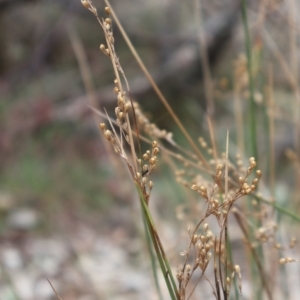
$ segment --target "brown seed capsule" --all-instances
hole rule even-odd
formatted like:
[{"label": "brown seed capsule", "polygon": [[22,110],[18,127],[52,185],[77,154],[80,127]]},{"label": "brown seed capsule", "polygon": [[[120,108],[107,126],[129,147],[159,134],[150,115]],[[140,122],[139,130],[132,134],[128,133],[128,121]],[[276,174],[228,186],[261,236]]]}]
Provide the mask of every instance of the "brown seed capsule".
[{"label": "brown seed capsule", "polygon": [[197,191],[198,190],[198,186],[195,184],[194,183],[191,187],[192,190]]},{"label": "brown seed capsule", "polygon": [[105,130],[104,135],[107,140],[111,140],[112,136],[112,132],[109,130]]},{"label": "brown seed capsule", "polygon": [[153,141],[152,144],[152,148],[158,147],[157,146],[157,141]]},{"label": "brown seed capsule", "polygon": [[206,222],[203,226],[204,231],[207,231],[209,226]]},{"label": "brown seed capsule", "polygon": [[119,91],[118,87],[114,87],[113,92],[116,94],[118,94]]},{"label": "brown seed capsule", "polygon": [[105,9],[104,9],[106,14],[109,15],[110,15],[111,11],[109,7],[105,7]]},{"label": "brown seed capsule", "polygon": [[286,262],[285,258],[280,258],[279,261],[280,264],[285,264]]},{"label": "brown seed capsule", "polygon": [[158,152],[159,154],[159,148],[157,147],[156,146],[153,150],[153,154],[156,155]]},{"label": "brown seed capsule", "polygon": [[86,8],[89,9],[90,7],[90,2],[87,0],[81,0],[82,5]]},{"label": "brown seed capsule", "polygon": [[205,250],[207,253],[210,249],[210,245],[209,244],[205,244]]},{"label": "brown seed capsule", "polygon": [[143,169],[142,167],[143,171],[144,172],[149,170],[149,166],[147,164],[143,165]]},{"label": "brown seed capsule", "polygon": [[124,112],[128,112],[131,107],[131,105],[128,101],[124,106]]},{"label": "brown seed capsule", "polygon": [[149,189],[151,190],[152,189],[154,184],[153,183],[152,181],[149,181]]},{"label": "brown seed capsule", "polygon": [[118,114],[118,119],[122,120],[124,118],[124,114],[125,113],[121,112],[119,113]]},{"label": "brown seed capsule", "polygon": [[146,153],[144,154],[143,155],[143,159],[145,160],[149,160],[149,157],[147,153]]},{"label": "brown seed capsule", "polygon": [[223,165],[222,164],[218,164],[217,166],[217,170],[221,170],[223,167]]},{"label": "brown seed capsule", "polygon": [[106,49],[104,44],[101,44],[99,47],[102,52],[103,52],[104,54]]},{"label": "brown seed capsule", "polygon": [[107,24],[111,24],[111,19],[110,18],[106,18],[105,21]]}]

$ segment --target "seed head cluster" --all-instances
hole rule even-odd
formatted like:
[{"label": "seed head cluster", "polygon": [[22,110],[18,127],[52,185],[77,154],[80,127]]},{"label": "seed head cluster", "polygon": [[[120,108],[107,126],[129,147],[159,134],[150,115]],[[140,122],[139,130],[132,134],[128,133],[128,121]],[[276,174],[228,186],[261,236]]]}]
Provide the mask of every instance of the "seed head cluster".
[{"label": "seed head cluster", "polygon": [[[198,269],[203,273],[204,273],[207,267],[212,256],[211,250],[214,245],[214,238],[212,234],[209,230],[209,226],[206,222],[203,226],[202,232],[198,235],[194,233],[191,237],[191,245],[194,249],[195,256],[193,264],[185,263],[184,265],[177,268],[176,277],[179,283],[179,293],[180,299],[185,299],[186,288],[194,272]],[[180,253],[187,259],[187,258],[191,250],[191,247],[187,250]]]},{"label": "seed head cluster", "polygon": [[157,156],[158,152],[159,154],[159,149],[157,141],[153,141],[151,147],[152,145],[151,150],[147,150],[142,156],[142,159],[139,159],[138,162],[141,167],[141,172],[137,172],[136,177],[136,178],[143,190],[146,196],[146,200],[148,204],[150,193],[153,187],[153,182],[148,180],[149,175],[150,175],[155,168],[158,159]]},{"label": "seed head cluster", "polygon": [[133,105],[138,124],[143,131],[149,136],[152,138],[157,139],[165,139],[170,142],[172,143],[173,135],[171,132],[168,132],[164,129],[160,129],[155,123],[151,123],[147,117],[143,112],[140,106],[137,102],[133,102]]},{"label": "seed head cluster", "polygon": [[101,122],[99,126],[103,133],[105,138],[108,140],[113,147],[115,152],[119,155],[121,154],[121,148],[119,143],[114,134],[111,130],[107,129],[106,124]]},{"label": "seed head cluster", "polygon": [[[115,121],[106,116],[110,124],[109,130],[105,123],[100,123],[100,128],[105,138],[112,146],[115,152],[125,160],[133,180],[137,187],[143,204],[144,217],[157,253],[161,258],[160,263],[167,280],[171,274],[163,248],[157,232],[151,220],[148,206],[151,192],[154,184],[149,178],[157,164],[159,151],[164,151],[169,156],[173,168],[173,158],[182,164],[183,169],[176,171],[177,181],[195,192],[202,200],[204,210],[199,209],[195,214],[202,213],[202,217],[195,227],[193,231],[188,230],[190,240],[187,249],[180,253],[185,262],[177,268],[176,277],[178,281],[178,288],[173,286],[175,298],[182,300],[191,299],[194,289],[187,288],[194,273],[201,274],[197,282],[203,277],[209,281],[216,299],[221,299],[219,291],[223,292],[224,299],[228,299],[233,280],[237,280],[239,290],[241,294],[241,267],[228,260],[228,216],[230,212],[237,216],[240,207],[236,203],[239,198],[253,194],[257,189],[262,173],[257,167],[255,157],[250,157],[249,162],[245,167],[242,155],[237,155],[235,163],[228,159],[228,145],[226,152],[219,155],[214,140],[214,135],[211,130],[211,147],[202,136],[198,140],[201,149],[197,155],[187,150],[182,148],[174,142],[172,133],[161,129],[146,116],[137,102],[132,99],[128,83],[115,50],[115,40],[113,35],[111,15],[115,16],[113,12],[109,7],[105,8],[106,17],[99,19],[96,9],[90,0],[81,0],[82,5],[94,14],[103,29],[106,42],[100,45],[100,51],[111,61],[115,74],[113,93],[116,99],[115,114]],[[242,230],[255,257],[256,245],[265,243],[264,247],[271,244],[275,249],[283,251],[284,247],[276,242],[277,224],[262,222],[251,233],[251,238],[247,237],[247,230]],[[248,62],[245,55],[241,55],[234,64],[235,97],[240,98],[249,98],[249,81]],[[268,212],[256,199],[252,199],[252,207],[260,208],[258,213],[250,212],[260,222]],[[300,167],[299,158],[293,150],[287,150],[286,154],[300,173]],[[219,226],[219,234],[214,234],[209,230],[208,219],[216,220],[215,224]],[[162,139],[178,150],[178,154],[158,145],[158,141]],[[140,140],[148,140],[141,134],[145,134],[151,138],[147,151],[141,150]],[[208,268],[214,269],[215,283],[212,284],[205,274]],[[300,261],[289,256],[278,260],[281,265]],[[261,93],[255,91],[254,100],[259,103],[264,99]],[[221,89],[227,89],[228,81],[224,79],[220,83]],[[290,242],[290,249],[296,245],[296,238],[292,238]],[[136,154],[135,145],[139,145],[140,155]],[[238,221],[239,226],[243,229],[243,224]],[[267,291],[267,283],[262,283]],[[260,273],[262,280],[266,275]],[[253,67],[253,74],[258,70]],[[204,172],[199,176],[199,170]],[[192,292],[187,296],[187,290]],[[236,111],[240,109],[236,104]],[[259,263],[257,263],[260,272]]]},{"label": "seed head cluster", "polygon": [[128,126],[126,121],[126,117],[131,107],[130,101],[129,100],[126,96],[126,92],[121,90],[119,86],[119,84],[117,80],[114,81],[115,85],[115,86],[113,90],[114,92],[117,97],[117,106],[115,109],[116,120],[118,125],[121,126],[124,130],[128,130]]},{"label": "seed head cluster", "polygon": [[[155,168],[158,159],[157,156],[159,149],[157,141],[153,141],[151,145],[151,149],[147,150],[140,159],[136,156],[135,145],[133,141],[133,134],[131,127],[129,112],[133,106],[134,113],[138,121],[140,121],[143,115],[137,103],[135,103],[128,96],[129,92],[124,91],[120,77],[120,72],[127,83],[125,75],[115,52],[114,44],[114,40],[112,28],[112,19],[109,17],[111,12],[109,7],[105,7],[106,18],[101,20],[98,17],[97,12],[92,5],[90,1],[82,0],[83,5],[94,13],[102,27],[105,35],[107,46],[103,44],[100,45],[100,50],[111,60],[115,70],[116,78],[114,81],[114,85],[113,92],[117,100],[117,105],[115,108],[115,122],[119,129],[117,134],[115,129],[111,130],[106,127],[105,123],[101,123],[100,126],[105,138],[111,143],[116,153],[123,157],[125,159],[131,173],[133,179],[142,191],[145,199],[148,205],[150,194],[153,187],[153,182],[148,180],[149,176]],[[144,123],[148,123],[147,129],[151,137],[157,137],[162,138],[164,133],[167,135],[166,131],[161,131],[144,119]],[[123,143],[124,138],[129,145],[132,158],[131,161],[124,148]],[[113,123],[110,121],[111,127]]]},{"label": "seed head cluster", "polygon": [[288,257],[284,258],[280,258],[279,261],[280,264],[285,264],[295,262],[299,262],[299,259],[295,259],[291,257]]},{"label": "seed head cluster", "polygon": [[238,189],[232,190],[228,192],[227,198],[221,201],[215,197],[216,191],[220,190],[219,182],[222,177],[224,172],[224,168],[223,164],[217,164],[214,179],[215,182],[212,187],[210,193],[205,185],[201,185],[194,183],[191,185],[191,189],[195,191],[205,200],[208,205],[206,214],[207,216],[211,214],[215,215],[220,222],[220,216],[222,215],[226,216],[229,210],[237,199],[245,195],[247,195],[256,190],[258,182],[261,177],[261,170],[256,170],[255,174],[256,174],[255,178],[249,183],[249,177],[253,172],[256,165],[255,159],[252,156],[249,160],[249,165],[246,172],[245,176],[239,176],[237,184],[239,185]]}]

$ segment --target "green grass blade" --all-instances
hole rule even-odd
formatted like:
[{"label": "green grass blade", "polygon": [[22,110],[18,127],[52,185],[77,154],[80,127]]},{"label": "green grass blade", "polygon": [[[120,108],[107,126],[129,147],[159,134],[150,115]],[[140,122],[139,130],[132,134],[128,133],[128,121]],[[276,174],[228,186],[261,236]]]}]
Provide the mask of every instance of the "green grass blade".
[{"label": "green grass blade", "polygon": [[[245,44],[247,59],[247,65],[249,81],[250,108],[250,121],[249,125],[250,133],[250,142],[249,149],[251,149],[251,153],[255,158],[257,162],[259,161],[258,157],[257,142],[256,119],[256,107],[254,97],[254,84],[252,66],[252,51],[251,47],[252,47],[249,29],[247,17],[247,13],[246,0],[242,0],[242,6],[241,4],[243,25],[245,34]],[[256,278],[256,282],[253,286],[258,287],[260,283],[258,282],[259,278],[257,269],[254,267],[254,263],[252,263],[252,274],[253,278]],[[262,300],[262,288],[256,288],[256,300]],[[259,257],[261,258],[261,261],[264,261],[263,255],[263,251],[261,245],[258,248]],[[252,220],[253,223],[256,223],[257,226],[260,226],[260,221]],[[260,203],[258,203],[258,210],[260,210]],[[251,232],[250,238],[251,240],[253,235]],[[249,204],[249,208],[252,209],[252,208]]]},{"label": "green grass blade", "polygon": [[291,218],[295,221],[300,222],[300,216],[281,206],[276,203],[271,202],[259,197],[255,195],[253,195],[255,199],[259,202],[261,202],[274,207],[276,210],[285,215],[290,217]]},{"label": "green grass blade", "polygon": [[152,244],[155,250],[159,264],[165,280],[170,296],[172,300],[178,300],[178,293],[176,284],[173,276],[167,259],[165,255],[158,237],[151,214],[149,210],[145,200],[143,194],[138,185],[136,185],[139,194],[142,207],[143,216],[145,220],[151,239]]},{"label": "green grass blade", "polygon": [[153,273],[156,289],[159,296],[159,299],[162,300],[163,298],[160,287],[158,279],[158,276],[156,266],[156,261],[152,246],[151,241],[151,237],[146,221],[144,217],[143,218],[144,229],[146,234],[147,247],[150,255],[151,261],[151,265]]}]

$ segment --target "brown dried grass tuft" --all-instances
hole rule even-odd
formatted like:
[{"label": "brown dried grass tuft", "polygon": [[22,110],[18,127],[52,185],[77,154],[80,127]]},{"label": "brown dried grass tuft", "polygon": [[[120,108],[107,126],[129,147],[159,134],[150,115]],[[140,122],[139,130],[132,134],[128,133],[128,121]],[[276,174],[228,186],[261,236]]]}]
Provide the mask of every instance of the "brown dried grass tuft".
[{"label": "brown dried grass tuft", "polygon": [[[210,143],[200,136],[198,147],[157,86],[130,41],[108,1],[105,9],[106,17],[101,19],[91,1],[81,0],[84,7],[91,11],[98,21],[104,33],[105,43],[100,45],[100,50],[111,62],[115,75],[113,92],[116,98],[115,115],[114,119],[98,111],[109,123],[100,122],[100,128],[104,137],[109,143],[116,154],[126,163],[131,177],[137,189],[142,204],[142,214],[146,222],[146,231],[149,235],[172,299],[185,300],[192,298],[198,285],[203,281],[208,281],[215,299],[229,299],[231,291],[235,290],[236,298],[242,293],[242,273],[241,266],[235,263],[235,259],[232,255],[229,227],[230,215],[235,217],[237,226],[242,234],[250,268],[254,269],[251,276],[258,276],[267,299],[273,299],[275,294],[273,290],[274,282],[268,280],[268,265],[274,264],[274,258],[285,248],[277,241],[278,225],[275,221],[270,222],[276,211],[289,215],[299,222],[299,218],[278,205],[274,202],[275,192],[275,156],[273,147],[270,148],[272,166],[270,170],[271,200],[266,200],[257,193],[258,183],[262,181],[263,173],[257,166],[256,158],[250,157],[247,166],[243,162],[246,152],[241,99],[249,97],[249,88],[248,58],[241,54],[234,64],[234,111],[236,122],[238,152],[235,162],[230,159],[229,130],[226,136],[226,149],[224,153],[219,154],[215,134],[213,115],[216,104],[213,102],[209,66],[205,65],[207,90],[209,102],[209,111],[207,121],[210,138]],[[189,242],[186,249],[179,254],[183,257],[183,262],[178,268],[174,277],[149,209],[149,205],[154,184],[150,177],[157,167],[159,153],[174,171],[178,183],[198,194],[202,202],[201,207],[194,216],[187,216],[181,211],[181,218],[192,220],[193,226],[188,228]],[[132,99],[127,79],[116,52],[112,27],[114,19],[135,58],[155,91],[186,138],[193,151],[186,150],[177,144],[172,133],[161,129],[147,118],[139,104]],[[276,48],[275,54],[281,64],[283,64],[296,96],[299,94],[294,78]],[[272,76],[269,74],[268,107],[271,113],[274,108],[272,92],[273,84]],[[270,145],[274,140],[274,115],[269,113],[270,135]],[[299,168],[299,158],[296,152],[290,151],[286,154]],[[300,261],[287,256],[276,261],[282,264]],[[260,6],[259,24],[263,22],[264,6]],[[262,94],[250,92],[254,95],[254,100],[258,102],[262,100]],[[142,152],[141,141],[148,143],[149,148]],[[163,146],[163,141],[168,143],[172,151]],[[207,60],[207,54],[202,50],[202,59]],[[277,251],[275,256],[268,254],[272,251]],[[214,271],[206,275],[209,268]],[[218,225],[210,227],[209,222]],[[290,242],[294,246],[296,239]],[[295,49],[291,47],[293,55]],[[177,278],[177,285],[173,279]],[[253,285],[257,282],[253,278]],[[196,19],[200,20],[199,14]],[[279,272],[278,266],[275,271]]]}]

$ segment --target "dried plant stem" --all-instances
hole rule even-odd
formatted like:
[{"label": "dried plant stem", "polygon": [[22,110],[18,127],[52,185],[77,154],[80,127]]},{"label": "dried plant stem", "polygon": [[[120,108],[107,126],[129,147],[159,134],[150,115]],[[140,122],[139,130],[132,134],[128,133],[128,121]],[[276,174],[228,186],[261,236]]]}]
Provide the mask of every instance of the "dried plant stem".
[{"label": "dried plant stem", "polygon": [[[128,132],[130,148],[132,156],[132,159],[135,170],[138,170],[137,163],[137,157],[135,152],[135,148],[131,126],[128,113],[127,115],[126,113],[126,122],[128,126]],[[121,68],[119,64],[119,69],[116,64],[116,60],[117,58],[113,55],[110,56],[111,60],[118,84],[121,93],[123,92],[122,83],[119,74],[119,70],[121,70]],[[109,50],[111,54],[115,53],[110,42],[105,30],[104,31],[107,44]],[[125,77],[123,71],[122,73],[127,83],[126,77]],[[98,20],[100,23],[102,27],[103,27],[102,23]]]},{"label": "dried plant stem", "polygon": [[195,284],[193,288],[190,293],[190,294],[187,298],[187,300],[189,300],[192,296],[197,286],[201,280],[204,275],[204,272],[202,272],[198,280]]},{"label": "dried plant stem", "polygon": [[294,145],[298,155],[300,155],[300,116],[299,118],[300,112],[300,90],[298,84],[298,82],[294,75],[285,59],[285,58],[278,48],[276,44],[266,29],[264,27],[263,31],[265,39],[273,54],[279,63],[285,75],[288,80],[291,87],[294,93],[295,98],[294,107],[294,141]]},{"label": "dried plant stem", "polygon": [[57,299],[62,300],[62,299],[57,292],[52,284],[48,278],[47,280],[55,294],[57,298]]},{"label": "dried plant stem", "polygon": [[206,41],[204,32],[202,24],[202,17],[201,15],[202,11],[201,4],[201,0],[195,0],[194,4],[195,8],[194,10],[195,16],[195,20],[196,26],[199,31],[199,49],[200,53],[202,70],[203,70],[204,80],[205,93],[207,104],[207,110],[209,117],[213,116],[215,108],[213,96],[213,86],[210,69],[209,61],[208,57]]},{"label": "dried plant stem", "polygon": [[244,146],[244,139],[245,141],[244,135],[244,131],[243,114],[241,102],[241,92],[237,84],[235,84],[234,91],[234,108],[235,122],[235,126],[237,130],[236,138],[239,151],[239,155],[245,153]]},{"label": "dried plant stem", "polygon": [[214,124],[213,120],[208,113],[207,118],[207,120],[209,129],[211,144],[212,144],[213,154],[214,160],[217,161],[218,159],[218,154],[217,150],[215,137],[214,132],[215,132],[214,128]]},{"label": "dried plant stem", "polygon": [[[258,201],[273,207],[275,209],[282,214],[288,216],[297,222],[300,222],[300,216],[299,216],[291,211],[275,203],[273,203],[267,200],[257,196],[253,193],[253,197]],[[200,170],[201,171],[206,171],[205,169],[200,166],[195,164],[195,162],[185,158],[177,153],[174,152],[160,145],[160,149],[168,155],[180,162],[189,164],[190,165],[194,165],[194,167]],[[103,113],[97,110],[92,107],[90,107],[95,113],[105,118],[107,118],[107,116]],[[140,134],[139,139],[151,145],[151,141],[145,137],[141,135]],[[229,177],[227,181],[235,186],[236,186],[235,182],[233,182]],[[211,170],[208,175],[214,176],[214,174]],[[115,121],[113,120],[109,120],[113,123],[111,124],[117,125]],[[198,229],[201,224],[202,221],[198,223],[197,228]],[[135,135],[134,131],[133,134]]]},{"label": "dried plant stem", "polygon": [[[298,66],[297,43],[297,37],[298,23],[297,8],[295,0],[288,0],[289,12],[288,16],[289,16],[289,24],[295,24],[295,26],[289,26],[289,30],[290,52],[290,65],[291,71],[294,77],[296,82],[298,82]],[[294,135],[296,153],[300,156],[300,119],[299,121],[300,114],[299,109],[300,111],[300,97],[299,91],[295,94],[294,113],[294,120],[296,129]]]},{"label": "dried plant stem", "polygon": [[269,138],[270,148],[269,146],[270,152],[270,164],[269,162],[270,168],[270,189],[271,193],[272,201],[275,201],[275,169],[276,164],[275,157],[275,149],[274,144],[275,138],[274,117],[274,111],[275,107],[274,106],[273,85],[273,69],[272,65],[269,66],[268,75],[267,100],[268,119],[269,121]]},{"label": "dried plant stem", "polygon": [[[241,156],[237,157],[237,164],[229,162],[229,130],[226,136],[226,154],[219,156],[214,133],[214,124],[211,116],[214,111],[213,88],[203,28],[201,26],[201,0],[195,0],[195,19],[199,30],[200,54],[202,61],[207,107],[207,119],[212,147],[209,147],[202,137],[198,139],[202,148],[212,160],[206,161],[198,147],[162,93],[126,34],[108,0],[104,0],[107,6],[105,10],[107,18],[100,20],[97,13],[90,0],[81,0],[84,6],[94,13],[104,32],[107,45],[100,44],[100,48],[105,55],[110,58],[116,78],[113,90],[118,101],[115,109],[116,121],[112,120],[105,114],[111,128],[107,130],[105,122],[99,126],[115,151],[127,165],[138,192],[155,282],[160,298],[162,298],[158,280],[156,264],[160,266],[171,300],[189,300],[204,277],[210,284],[217,300],[227,300],[231,295],[232,280],[235,280],[235,295],[242,291],[242,278],[240,266],[233,263],[228,228],[229,214],[232,210],[245,238],[249,261],[252,271],[253,298],[260,300],[266,295],[269,300],[273,300],[272,289],[274,282],[267,279],[267,274],[264,268],[266,259],[273,262],[275,256],[267,254],[265,258],[262,246],[264,242],[270,241],[275,244],[276,226],[261,226],[265,210],[260,203],[265,203],[282,214],[288,215],[299,222],[300,217],[277,205],[275,201],[267,201],[254,195],[263,172],[256,169],[258,157],[257,130],[256,126],[258,109],[254,100],[255,62],[252,58],[252,49],[249,26],[247,18],[246,0],[241,0],[247,59],[243,56],[237,62],[235,80],[239,79],[235,87],[235,108],[237,132],[237,143],[241,152],[249,150],[254,157],[250,157],[247,169],[242,162]],[[165,251],[148,206],[153,185],[149,177],[155,166],[160,149],[167,156],[166,160],[173,168],[176,162],[182,162],[186,165],[176,173],[179,182],[199,194],[205,202],[206,211],[196,218],[198,223],[192,230],[189,226],[188,232],[190,239],[187,249],[180,253],[184,258],[183,266],[178,267],[175,278],[172,273]],[[187,151],[175,143],[171,133],[160,129],[149,120],[137,103],[133,101],[127,80],[115,50],[112,23],[113,17],[135,59],[161,101],[191,146],[192,151]],[[274,120],[273,111],[273,84],[272,69],[270,68],[267,96],[267,104],[264,108],[270,108],[269,118],[265,117],[264,123],[270,143],[270,178],[271,192],[274,197],[275,190]],[[282,59],[296,98],[295,107],[300,106],[300,90],[297,83],[298,71],[287,64],[286,59]],[[259,201],[256,212],[248,200],[249,209],[243,217],[233,206],[237,200],[250,194]],[[248,88],[250,96],[246,107],[249,112],[248,141],[244,140],[242,110],[240,98]],[[205,273],[212,256],[214,261],[214,287]],[[260,9],[260,17],[257,25],[263,29],[268,3],[264,1]],[[200,230],[200,226],[209,218],[214,218],[219,226],[217,234],[211,232],[206,222]],[[295,31],[290,31],[290,52],[294,58],[289,63],[295,63]],[[140,140],[152,144],[151,150],[141,153]],[[159,144],[159,138],[161,142],[167,141],[173,148],[171,152]],[[138,124],[144,133],[155,139],[152,142],[138,133]],[[300,130],[300,121],[295,119],[295,134]],[[90,85],[92,79],[87,79],[87,88],[94,89]],[[296,23],[294,14],[289,23]],[[196,284],[193,283],[192,274],[196,276]],[[295,138],[295,145],[299,144],[299,137]],[[207,180],[209,174],[213,178],[213,182]],[[137,141],[140,155],[136,156],[138,152],[135,141]],[[300,115],[299,111],[294,113],[294,117]],[[133,116],[129,114],[131,104]],[[276,249],[282,246],[276,243]],[[199,175],[198,170],[205,171]],[[198,271],[202,272],[199,279]],[[295,5],[295,0],[289,2]],[[256,237],[256,244],[252,243]],[[223,87],[228,85],[224,82]],[[210,171],[215,168],[215,172]]]},{"label": "dried plant stem", "polygon": [[164,105],[179,128],[200,160],[203,164],[208,171],[210,168],[209,164],[208,164],[196,145],[192,138],[187,131],[179,119],[166,99],[153,79],[151,75],[145,66],[137,52],[131,42],[121,24],[110,4],[108,0],[104,0],[106,4],[110,7],[112,15],[124,39],[136,60],[142,70],[149,81],[153,89],[156,93],[161,101]]},{"label": "dried plant stem", "polygon": [[[229,209],[231,208],[228,208],[224,222],[224,227],[225,235],[224,240],[225,248],[224,246],[225,266],[224,265],[225,273],[225,293],[224,298],[227,299],[227,287],[228,267],[228,252],[227,248],[229,243],[228,236],[228,219]],[[225,200],[227,200],[228,196],[228,166],[229,146],[229,131],[227,128],[226,143],[226,148],[225,167]]]},{"label": "dried plant stem", "polygon": [[[223,292],[223,296],[224,298],[226,294],[226,290],[225,289],[223,277],[222,270],[221,253],[222,253],[221,249],[222,243],[222,237],[223,229],[221,229],[219,242],[219,246],[218,253],[219,251],[218,262],[219,278],[221,287]],[[226,283],[226,279],[225,277],[225,281]]]},{"label": "dried plant stem", "polygon": [[270,289],[268,283],[267,277],[265,273],[257,252],[255,250],[251,244],[251,240],[245,225],[238,211],[234,209],[232,211],[236,219],[238,224],[242,231],[244,235],[246,240],[249,241],[248,245],[253,257],[258,269],[262,283],[263,287],[265,290],[267,294],[267,296],[269,300],[273,300],[272,294]]},{"label": "dried plant stem", "polygon": [[[71,43],[73,49],[79,66],[82,78],[85,88],[87,95],[88,100],[91,107],[96,110],[98,109],[99,105],[96,98],[96,94],[94,85],[92,75],[84,48],[77,34],[70,25],[67,29],[68,29],[68,33]],[[108,156],[110,161],[115,169],[123,169],[119,167],[119,161],[115,157],[111,151],[110,146],[105,140],[104,136],[99,129],[99,117],[98,119],[95,114],[93,115],[94,119],[95,125],[100,134],[99,135],[103,145]]]},{"label": "dried plant stem", "polygon": [[218,276],[217,270],[218,271],[216,259],[217,247],[217,241],[215,238],[214,247],[214,273],[215,283],[217,295],[217,300],[221,299],[220,292],[220,286]]},{"label": "dried plant stem", "polygon": [[[192,159],[195,158],[190,152],[186,151],[182,148],[176,144],[172,144],[175,148],[184,153],[188,155],[191,159],[182,156],[182,155],[166,148],[161,145],[160,144],[160,149],[164,152],[169,155],[173,158],[180,162],[185,163],[192,165],[199,170],[205,172],[210,175],[213,176],[215,175],[213,171],[207,171],[205,168],[198,164],[194,161]],[[139,135],[139,139],[144,142],[150,144],[153,142],[144,136],[140,134]],[[97,114],[107,119],[107,116],[103,113],[101,111],[97,110],[92,107],[89,108],[94,111]],[[111,123],[117,126],[119,125],[113,120],[110,120]],[[133,130],[133,135],[137,137],[137,135]],[[234,184],[234,181],[230,183]]]}]

